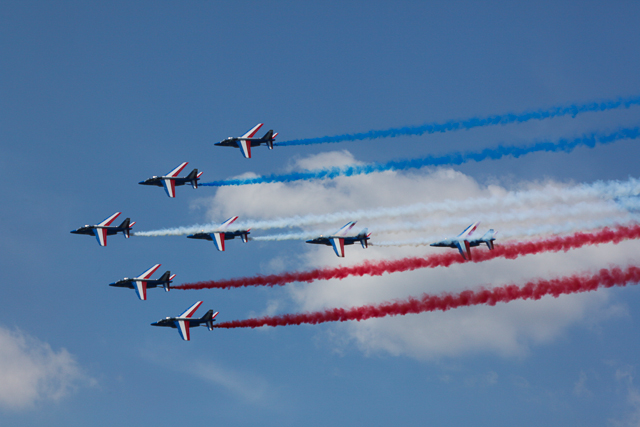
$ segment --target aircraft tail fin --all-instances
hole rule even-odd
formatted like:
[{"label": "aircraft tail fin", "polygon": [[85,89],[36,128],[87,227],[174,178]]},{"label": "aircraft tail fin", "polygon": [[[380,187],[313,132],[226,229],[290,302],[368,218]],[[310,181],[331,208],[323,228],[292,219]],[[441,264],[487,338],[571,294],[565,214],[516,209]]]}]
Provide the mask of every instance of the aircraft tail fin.
[{"label": "aircraft tail fin", "polygon": [[198,169],[196,167],[187,177],[187,179],[190,183],[193,188],[197,190],[198,186],[197,182],[199,178],[202,174],[202,172],[198,173]]},{"label": "aircraft tail fin", "polygon": [[[171,283],[175,277],[177,275],[175,274],[168,276],[168,280],[164,283],[163,282],[163,286],[166,292],[169,292]],[[166,273],[171,273],[169,272],[168,272]]]},{"label": "aircraft tail fin", "polygon": [[357,236],[363,248],[368,248],[368,240],[371,234],[372,233],[369,233],[367,228],[364,228]]},{"label": "aircraft tail fin", "polygon": [[218,312],[213,313],[213,310],[209,310],[202,318],[203,321],[204,319],[206,323],[209,330],[213,330],[213,322],[215,322],[215,317],[220,313]]},{"label": "aircraft tail fin", "polygon": [[490,250],[494,250],[494,245],[493,241],[494,241],[497,234],[493,229],[490,229],[482,236],[481,241],[485,243]]},{"label": "aircraft tail fin", "polygon": [[121,229],[126,239],[130,237],[130,230],[134,223],[136,222],[132,223],[130,222],[130,218],[126,218],[123,222],[118,228]]},{"label": "aircraft tail fin", "polygon": [[263,137],[262,140],[266,142],[269,149],[273,149],[273,130],[269,130]]}]

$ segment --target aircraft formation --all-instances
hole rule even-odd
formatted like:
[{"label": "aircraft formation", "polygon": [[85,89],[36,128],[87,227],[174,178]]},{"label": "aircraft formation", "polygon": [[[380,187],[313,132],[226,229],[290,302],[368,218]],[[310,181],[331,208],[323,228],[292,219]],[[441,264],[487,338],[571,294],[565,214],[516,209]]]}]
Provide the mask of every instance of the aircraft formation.
[{"label": "aircraft formation", "polygon": [[[331,246],[337,257],[345,257],[345,247],[359,242],[364,250],[368,248],[371,234],[366,227],[357,234],[349,234],[357,221],[350,221],[333,234],[320,236],[306,241],[306,243]],[[108,285],[114,287],[133,289],[140,300],[147,300],[147,289],[162,287],[166,292],[170,291],[172,281],[177,275],[167,271],[157,279],[150,279],[162,264],[156,264],[138,276],[131,278],[126,277]],[[198,301],[177,317],[166,317],[150,325],[155,326],[176,328],[183,340],[190,341],[190,328],[205,325],[211,330],[219,312],[209,310],[201,319],[192,317],[203,301]],[[479,238],[471,237],[480,222],[475,222],[457,236],[432,243],[431,246],[457,248],[464,261],[471,260],[471,248],[484,244],[492,251],[497,233],[492,229]],[[166,175],[150,177],[138,184],[163,187],[168,197],[176,198],[176,187],[189,184],[196,190],[202,173],[195,168],[185,177],[178,176],[189,162],[183,162]],[[122,212],[117,212],[95,225],[86,225],[70,232],[74,234],[94,235],[100,246],[107,246],[107,236],[122,232],[125,238],[129,238],[134,223],[128,217],[118,226],[111,225]],[[234,216],[221,223],[215,230],[190,234],[186,238],[212,241],[219,251],[225,251],[225,242],[240,237],[245,244],[249,241],[250,229],[230,229],[231,225],[237,220],[239,216]],[[275,137],[279,134],[270,130],[261,138],[255,138],[255,134],[264,125],[260,123],[240,137],[230,137],[215,144],[216,146],[235,147],[239,148],[245,158],[251,158],[251,147],[266,145],[270,150],[274,148]]]}]

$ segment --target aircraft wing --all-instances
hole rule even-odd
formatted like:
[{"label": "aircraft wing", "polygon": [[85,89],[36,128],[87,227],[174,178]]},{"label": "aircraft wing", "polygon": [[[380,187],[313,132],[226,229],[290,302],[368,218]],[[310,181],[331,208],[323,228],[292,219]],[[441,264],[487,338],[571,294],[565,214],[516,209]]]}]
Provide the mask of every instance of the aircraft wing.
[{"label": "aircraft wing", "polygon": [[245,158],[251,158],[251,148],[252,144],[250,140],[253,137],[263,124],[261,122],[242,136],[237,142],[240,149],[242,153]]},{"label": "aircraft wing", "polygon": [[115,213],[101,222],[102,223],[97,224],[97,226],[102,227],[110,226],[113,221],[121,214],[121,212],[117,212]]},{"label": "aircraft wing", "polygon": [[263,125],[263,123],[260,123],[258,124],[243,135],[242,135],[241,139],[249,139],[254,137],[254,136],[257,132]]},{"label": "aircraft wing", "polygon": [[[454,242],[464,260],[471,260],[471,256],[470,245],[468,241],[463,241],[459,240]],[[465,251],[466,249],[467,256],[465,256]],[[464,248],[463,250],[463,246],[464,244]]]},{"label": "aircraft wing", "polygon": [[355,226],[356,222],[357,221],[353,221],[346,224],[339,230],[335,233],[335,236],[346,236],[349,231]]},{"label": "aircraft wing", "polygon": [[212,232],[211,235],[213,241],[216,247],[219,251],[225,251],[225,233],[223,232]]},{"label": "aircraft wing", "polygon": [[164,188],[167,195],[171,198],[175,198],[175,187],[176,185],[175,180],[166,178],[162,180],[162,184]]},{"label": "aircraft wing", "polygon": [[337,238],[335,237],[330,239],[334,251],[338,257],[344,257],[344,243],[345,243],[343,238]]},{"label": "aircraft wing", "polygon": [[100,246],[105,246],[107,245],[107,241],[108,229],[104,228],[93,228],[92,230]]},{"label": "aircraft wing", "polygon": [[149,279],[152,274],[162,265],[160,264],[156,264],[136,278],[137,279],[146,280],[144,279]]},{"label": "aircraft wing", "polygon": [[458,238],[463,240],[465,239],[473,233],[476,229],[480,222],[475,222],[466,228],[461,234],[457,236]]},{"label": "aircraft wing", "polygon": [[179,320],[175,321],[178,330],[183,340],[190,340],[190,319],[202,303],[202,301],[198,301],[188,309],[179,316]]},{"label": "aircraft wing", "polygon": [[231,224],[237,220],[238,218],[238,216],[234,216],[226,220],[219,226],[219,230],[226,230],[229,226]]},{"label": "aircraft wing", "polygon": [[202,301],[198,301],[195,303],[181,314],[178,318],[191,318],[195,312],[200,306],[202,303]]},{"label": "aircraft wing", "polygon": [[188,163],[189,162],[184,162],[181,164],[166,175],[167,177],[174,178],[178,176],[181,171],[185,168]]},{"label": "aircraft wing", "polygon": [[150,277],[162,264],[157,264],[155,265],[133,280],[134,287],[138,296],[140,300],[146,300],[147,288],[147,281]]}]

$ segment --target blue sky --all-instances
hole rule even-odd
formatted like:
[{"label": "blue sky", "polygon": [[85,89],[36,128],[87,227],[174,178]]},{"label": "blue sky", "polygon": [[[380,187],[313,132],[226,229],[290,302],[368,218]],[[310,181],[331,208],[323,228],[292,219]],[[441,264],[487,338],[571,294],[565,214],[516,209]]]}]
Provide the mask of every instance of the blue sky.
[{"label": "blue sky", "polygon": [[[204,300],[200,315],[210,308],[220,311],[219,320],[373,303],[430,292],[513,283],[638,261],[637,242],[451,268],[260,289],[149,292],[147,301],[139,301],[133,292],[106,286],[122,277],[140,274],[155,263],[177,274],[176,283],[357,263],[366,260],[417,256],[446,250],[426,247],[347,248],[347,258],[337,259],[329,248],[310,247],[299,241],[229,243],[222,254],[209,242],[174,237],[110,237],[104,249],[93,238],[68,234],[73,228],[98,222],[117,211],[137,222],[135,231],[222,221],[232,215],[251,220],[479,197],[501,197],[517,190],[569,188],[581,183],[638,177],[636,140],[568,153],[537,153],[524,157],[315,182],[220,188],[178,188],[176,199],[136,182],[167,172],[184,161],[204,172],[204,181],[364,162],[382,162],[560,138],[637,126],[640,107],[426,136],[253,150],[253,159],[245,160],[237,149],[214,147],[213,142],[243,133],[259,122],[279,133],[278,141],[366,131],[640,95],[638,4],[586,2],[327,2],[309,5],[296,2],[176,2],[6,2],[0,6],[0,162],[4,175],[0,265],[4,278],[0,331],[0,421],[3,426],[213,423],[244,425],[402,424],[407,425],[637,425],[640,419],[640,396],[637,330],[640,292],[635,286],[583,295],[342,324],[307,325],[253,330],[193,330],[191,342],[183,342],[175,331],[148,326],[162,317],[177,315],[198,300]],[[611,217],[585,212],[574,218],[552,217],[552,224],[583,224]],[[458,234],[466,224],[421,230],[416,236]],[[523,230],[530,222],[484,223],[482,229]],[[417,237],[412,233],[383,235],[363,219],[378,241]],[[335,230],[343,223],[328,223],[288,231]],[[439,216],[396,218],[394,222],[448,219]],[[521,208],[554,212],[556,203]],[[459,216],[482,216],[490,213],[464,211]]]}]

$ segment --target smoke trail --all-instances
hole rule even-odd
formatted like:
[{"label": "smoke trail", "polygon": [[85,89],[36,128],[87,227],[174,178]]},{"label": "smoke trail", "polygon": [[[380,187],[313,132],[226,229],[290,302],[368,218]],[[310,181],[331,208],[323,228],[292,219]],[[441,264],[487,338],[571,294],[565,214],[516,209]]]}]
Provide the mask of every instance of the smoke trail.
[{"label": "smoke trail", "polygon": [[480,305],[494,306],[498,303],[506,303],[516,300],[538,300],[545,296],[551,295],[556,298],[562,295],[594,291],[600,288],[622,287],[631,284],[637,284],[640,280],[640,267],[629,266],[624,270],[619,267],[601,270],[595,274],[578,274],[549,280],[539,279],[528,282],[521,286],[513,284],[489,289],[467,290],[456,294],[446,293],[435,295],[424,294],[418,298],[411,297],[406,299],[345,309],[337,308],[308,313],[288,314],[258,318],[225,322],[214,326],[218,328],[254,328],[264,326],[281,326],[355,320],[359,321],[374,318],[438,311],[445,311],[461,307]]},{"label": "smoke trail", "polygon": [[403,136],[412,136],[462,130],[467,130],[480,127],[526,122],[532,120],[539,120],[570,115],[572,117],[585,112],[597,112],[630,107],[631,106],[640,104],[640,97],[628,97],[615,100],[609,100],[598,103],[596,102],[553,107],[548,109],[490,116],[482,118],[473,118],[461,120],[452,120],[442,123],[432,123],[419,126],[412,126],[382,130],[374,130],[367,132],[293,140],[276,143],[277,146],[289,146],[328,143],[335,143],[345,141],[355,141]]},{"label": "smoke trail", "polygon": [[[376,208],[367,210],[346,211],[320,215],[309,215],[267,220],[241,221],[235,224],[238,229],[264,229],[298,227],[317,224],[342,222],[356,219],[361,220],[402,217],[412,215],[425,215],[440,212],[452,214],[459,214],[466,211],[476,212],[483,209],[506,209],[523,205],[527,203],[538,204],[555,202],[570,203],[591,198],[601,198],[611,200],[619,200],[640,194],[640,179],[630,178],[626,181],[598,181],[591,184],[582,184],[570,187],[562,188],[550,186],[540,189],[521,191],[516,191],[484,198],[471,198],[464,200],[454,200],[450,199],[439,202],[417,204],[402,206]],[[210,232],[218,229],[220,225],[216,223],[136,232],[131,235],[148,237],[184,235],[202,231]]]},{"label": "smoke trail", "polygon": [[[581,222],[573,221],[562,224],[545,224],[528,228],[500,228],[498,237],[501,239],[512,239],[516,237],[527,237],[538,236],[546,234],[559,234],[572,232],[578,229],[583,231],[587,231],[605,227],[620,226],[621,222],[615,219],[605,218],[588,222]],[[368,245],[379,247],[405,247],[410,246],[414,247],[427,246],[434,242],[442,239],[442,236],[428,236],[419,238],[401,241],[370,241]],[[634,215],[633,222],[637,222],[640,218]]]},{"label": "smoke trail", "polygon": [[[309,283],[318,280],[343,279],[350,276],[379,276],[385,273],[391,273],[415,270],[421,268],[447,267],[453,264],[459,264],[465,262],[457,252],[451,250],[446,253],[424,257],[410,257],[397,260],[367,261],[355,266],[316,269],[302,272],[289,272],[264,276],[263,275],[218,281],[206,281],[177,285],[174,289],[227,289],[254,286],[281,286],[294,282],[305,282]],[[606,228],[596,232],[589,233],[579,232],[569,236],[558,236],[542,240],[514,243],[504,246],[496,246],[494,250],[474,250],[473,255],[473,262],[482,262],[498,258],[515,259],[521,256],[536,254],[544,252],[553,252],[566,251],[589,245],[612,243],[616,244],[623,240],[640,238],[640,224],[631,226],[621,226],[614,229]]]},{"label": "smoke trail", "polygon": [[[437,228],[448,228],[452,226],[465,226],[476,221],[482,221],[490,224],[501,223],[501,236],[513,235],[522,236],[526,235],[531,236],[543,233],[539,231],[533,231],[536,227],[529,226],[525,228],[521,227],[505,234],[504,224],[511,222],[530,222],[536,220],[548,220],[556,218],[561,218],[565,224],[544,224],[543,232],[556,234],[570,232],[576,229],[592,229],[615,225],[630,219],[636,219],[638,216],[626,211],[635,207],[640,207],[640,201],[633,200],[622,203],[594,203],[582,202],[572,205],[559,205],[546,208],[534,207],[525,211],[476,213],[472,216],[449,216],[445,218],[438,218],[415,222],[402,221],[385,224],[367,224],[369,231],[375,234],[409,232]],[[317,237],[322,234],[330,235],[327,230],[315,231],[283,233],[253,237],[251,240],[260,241],[273,241],[304,240]],[[590,219],[586,220],[574,219],[569,222],[568,218],[594,214],[607,215],[607,218],[599,220]],[[398,244],[369,242],[377,246],[403,246],[408,243],[403,242]],[[434,240],[437,236],[421,239],[421,241]]]},{"label": "smoke trail", "polygon": [[640,137],[640,128],[636,127],[619,130],[609,134],[593,133],[572,139],[561,139],[557,142],[541,141],[524,146],[507,146],[501,145],[495,148],[489,148],[478,151],[456,152],[438,156],[429,156],[419,159],[397,160],[384,163],[377,162],[361,165],[354,165],[280,174],[272,174],[258,177],[222,180],[199,184],[203,186],[219,186],[242,185],[321,179],[331,179],[341,176],[352,176],[394,170],[418,169],[427,166],[459,165],[473,160],[479,162],[488,159],[496,160],[509,155],[517,158],[527,154],[538,152],[570,152],[579,146],[594,148],[596,144],[608,144],[625,139],[635,139]]}]

